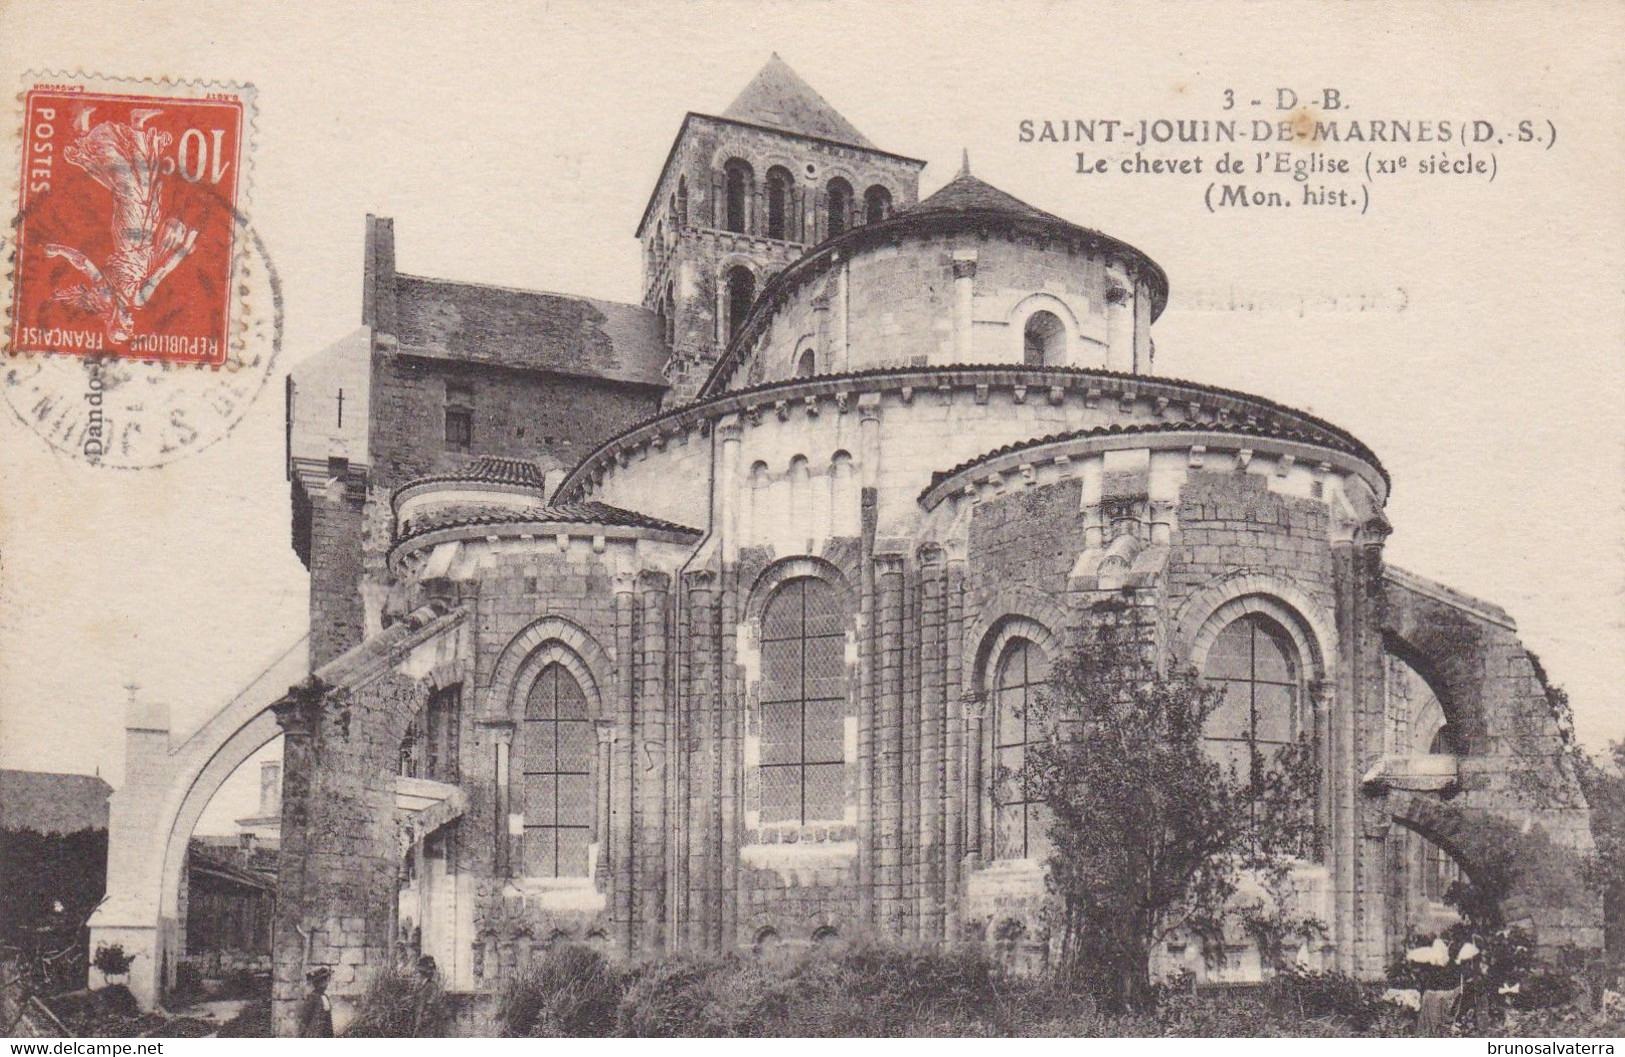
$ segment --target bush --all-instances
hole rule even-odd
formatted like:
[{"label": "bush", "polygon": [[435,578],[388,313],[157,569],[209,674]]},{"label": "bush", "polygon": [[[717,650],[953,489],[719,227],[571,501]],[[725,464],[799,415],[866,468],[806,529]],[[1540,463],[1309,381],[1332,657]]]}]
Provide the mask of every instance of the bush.
[{"label": "bush", "polygon": [[602,954],[592,948],[576,945],[564,945],[550,949],[538,965],[505,986],[498,1003],[497,1020],[505,1037],[603,1037],[614,1033],[626,975],[608,963]]},{"label": "bush", "polygon": [[1291,965],[1271,982],[1275,1006],[1283,1012],[1311,1018],[1329,1017],[1345,1021],[1357,1031],[1364,1031],[1376,1023],[1383,1010],[1378,990],[1347,974],[1333,971],[1319,971]]},{"label": "bush", "polygon": [[92,963],[105,977],[121,976],[129,973],[133,960],[125,952],[121,944],[100,945],[95,952]]},{"label": "bush", "polygon": [[342,1034],[348,1037],[445,1037],[449,1032],[451,1017],[442,989],[435,980],[424,986],[414,973],[402,970],[379,972],[373,979],[364,995],[355,1019]]}]

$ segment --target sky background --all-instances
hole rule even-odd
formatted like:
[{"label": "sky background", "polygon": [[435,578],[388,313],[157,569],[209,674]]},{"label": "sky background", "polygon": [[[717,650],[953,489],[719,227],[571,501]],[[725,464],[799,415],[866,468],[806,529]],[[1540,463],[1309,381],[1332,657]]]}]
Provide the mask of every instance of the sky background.
[{"label": "sky background", "polygon": [[[719,113],[775,50],[880,148],[928,160],[922,195],[950,180],[967,148],[975,174],[1033,204],[1137,245],[1166,268],[1173,295],[1156,331],[1158,373],[1237,388],[1311,410],[1349,429],[1376,450],[1394,479],[1388,561],[1504,606],[1573,702],[1580,736],[1591,749],[1625,736],[1619,662],[1625,655],[1625,353],[1621,7],[1601,4],[1096,4],[929,5],[349,5],[321,10],[160,2],[78,10],[15,3],[0,10],[0,82],[21,86],[27,68],[253,82],[258,90],[249,213],[284,284],[286,331],[280,372],[359,326],[363,221],[368,211],[395,218],[398,266],[409,273],[638,301],[641,257],[632,232],[685,110]],[[125,683],[171,708],[176,736],[186,735],[305,631],[307,578],[290,545],[280,380],[275,377],[229,439],[161,471],[115,472],[54,453],[8,414],[0,429],[0,766],[122,776]],[[1496,182],[1420,176],[1373,187],[1371,211],[1205,212],[1202,177],[1076,176],[1072,147],[1018,143],[1020,120],[1220,118],[1224,88],[1249,101],[1288,86],[1307,99],[1329,85],[1352,106],[1343,117],[1556,122],[1560,141],[1549,153],[1501,147]],[[256,766],[226,788],[202,829],[219,831],[254,808]],[[1147,154],[1212,156],[1215,148],[1172,145]]]}]

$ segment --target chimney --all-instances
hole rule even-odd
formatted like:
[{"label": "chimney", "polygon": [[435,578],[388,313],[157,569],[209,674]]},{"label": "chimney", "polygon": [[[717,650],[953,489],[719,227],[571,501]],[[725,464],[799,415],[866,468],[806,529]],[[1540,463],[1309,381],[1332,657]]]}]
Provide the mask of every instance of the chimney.
[{"label": "chimney", "polygon": [[396,330],[395,244],[392,218],[369,215],[366,219],[363,288],[363,323],[377,332],[394,334]]},{"label": "chimney", "polygon": [[279,817],[281,813],[281,761],[262,761],[260,779],[260,797],[259,816],[264,817]]}]

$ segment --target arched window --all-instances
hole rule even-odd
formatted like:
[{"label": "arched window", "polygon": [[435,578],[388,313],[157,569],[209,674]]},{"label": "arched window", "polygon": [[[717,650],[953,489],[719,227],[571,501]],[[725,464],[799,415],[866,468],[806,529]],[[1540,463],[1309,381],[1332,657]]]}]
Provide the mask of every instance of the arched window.
[{"label": "arched window", "polygon": [[1052,312],[1041,310],[1033,313],[1027,320],[1024,329],[1024,347],[1023,364],[1029,366],[1057,366],[1062,364],[1064,357],[1065,327],[1061,320]]},{"label": "arched window", "polygon": [[806,577],[788,581],[775,590],[762,615],[760,703],[761,713],[760,779],[761,783],[760,821],[765,824],[839,821],[844,816],[844,734],[846,705],[845,620],[836,589],[821,579]]},{"label": "arched window", "polygon": [[814,350],[809,348],[804,350],[798,358],[795,373],[798,378],[812,377],[816,372],[816,355]]},{"label": "arched window", "polygon": [[522,875],[534,877],[584,877],[588,875],[588,847],[592,839],[593,809],[593,766],[597,738],[588,715],[585,695],[573,675],[560,663],[546,665],[530,692],[516,748],[517,763],[512,772],[520,787],[514,800],[523,816]]},{"label": "arched window", "polygon": [[837,177],[828,184],[826,193],[827,237],[832,238],[845,232],[850,224],[853,196],[853,192],[849,183],[842,178]]},{"label": "arched window", "polygon": [[1246,614],[1225,627],[1214,640],[1206,660],[1204,677],[1225,690],[1222,702],[1208,718],[1204,734],[1211,755],[1227,768],[1234,767],[1242,782],[1252,782],[1255,760],[1265,764],[1283,747],[1295,741],[1298,731],[1297,713],[1301,696],[1301,666],[1293,640],[1277,622],[1259,614]]},{"label": "arched window", "polygon": [[789,239],[791,228],[790,218],[793,183],[789,172],[780,166],[769,169],[766,178],[767,204],[767,236],[776,239]]},{"label": "arched window", "polygon": [[890,193],[883,185],[872,185],[865,193],[865,216],[867,225],[880,222],[890,216],[892,211],[892,201]]},{"label": "arched window", "polygon": [[727,333],[730,341],[736,334],[748,315],[755,298],[755,278],[749,269],[743,266],[736,266],[727,273],[726,286],[727,290],[728,318]]},{"label": "arched window", "polygon": [[753,172],[748,163],[735,158],[725,165],[725,180],[724,227],[729,231],[744,233],[747,229],[750,197],[753,192]]},{"label": "arched window", "polygon": [[680,176],[676,196],[676,223],[679,228],[686,228],[688,224],[688,190],[685,176]]},{"label": "arched window", "polygon": [[1047,675],[1047,661],[1041,649],[1026,639],[1015,639],[1005,648],[998,662],[993,689],[994,723],[993,760],[996,779],[993,845],[995,859],[1022,859],[1041,856],[1047,844],[1041,802],[1036,800],[1024,770],[1026,747],[1039,739],[1039,722],[1029,714]]}]

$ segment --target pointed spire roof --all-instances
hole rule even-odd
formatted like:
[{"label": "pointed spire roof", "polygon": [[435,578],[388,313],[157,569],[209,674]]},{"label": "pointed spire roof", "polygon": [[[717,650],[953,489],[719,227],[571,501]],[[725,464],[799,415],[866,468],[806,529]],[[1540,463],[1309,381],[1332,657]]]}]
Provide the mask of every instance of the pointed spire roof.
[{"label": "pointed spire roof", "polygon": [[873,144],[784,62],[777,53],[773,53],[768,61],[722,114],[724,118],[765,126],[792,133],[812,136],[869,149],[875,149]]}]

